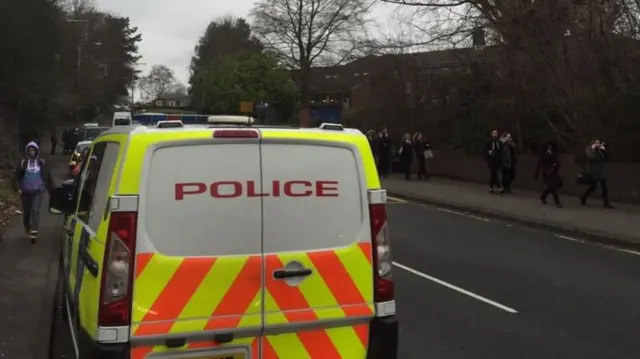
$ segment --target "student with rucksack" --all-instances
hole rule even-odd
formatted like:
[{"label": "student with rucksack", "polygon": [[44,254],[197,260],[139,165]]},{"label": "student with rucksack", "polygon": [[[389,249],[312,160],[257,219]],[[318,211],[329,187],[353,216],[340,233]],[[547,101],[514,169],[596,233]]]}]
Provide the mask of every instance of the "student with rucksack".
[{"label": "student with rucksack", "polygon": [[43,195],[45,191],[51,191],[54,186],[51,174],[43,159],[40,156],[40,150],[38,146],[35,142],[29,142],[26,147],[25,152],[25,158],[20,161],[15,171],[14,187],[20,193],[24,228],[32,243],[36,242],[39,224],[40,211]]}]

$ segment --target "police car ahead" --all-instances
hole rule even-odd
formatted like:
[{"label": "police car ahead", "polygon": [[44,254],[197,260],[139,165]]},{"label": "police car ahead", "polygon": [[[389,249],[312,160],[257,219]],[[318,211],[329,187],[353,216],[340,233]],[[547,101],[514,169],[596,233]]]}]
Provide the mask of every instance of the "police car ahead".
[{"label": "police car ahead", "polygon": [[386,194],[380,184],[367,138],[357,130],[337,128],[313,129],[273,128],[237,124],[247,118],[215,117],[211,126],[166,128],[118,127],[99,136],[92,144],[90,156],[78,177],[52,192],[50,212],[66,214],[61,267],[65,306],[77,358],[299,359],[303,358],[396,359],[398,335],[385,204]]}]

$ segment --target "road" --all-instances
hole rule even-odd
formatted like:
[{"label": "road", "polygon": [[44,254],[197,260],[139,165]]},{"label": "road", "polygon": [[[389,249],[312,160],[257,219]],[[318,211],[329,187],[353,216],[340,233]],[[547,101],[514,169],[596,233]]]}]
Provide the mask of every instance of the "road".
[{"label": "road", "polygon": [[636,358],[640,350],[640,255],[609,249],[589,243],[581,243],[560,238],[550,233],[536,231],[489,219],[470,216],[413,203],[393,203],[387,207],[396,268],[393,274],[397,290],[397,305],[401,322],[400,359],[438,358],[447,359],[579,358],[583,359]]},{"label": "road", "polygon": [[[401,322],[399,359],[530,359],[580,358],[585,359],[627,359],[637,357],[640,349],[640,256],[629,253],[562,239],[550,233],[536,231],[498,221],[470,216],[417,204],[395,202],[388,205],[389,224],[393,243],[398,312]],[[54,358],[72,358],[66,327],[59,322]]]}]

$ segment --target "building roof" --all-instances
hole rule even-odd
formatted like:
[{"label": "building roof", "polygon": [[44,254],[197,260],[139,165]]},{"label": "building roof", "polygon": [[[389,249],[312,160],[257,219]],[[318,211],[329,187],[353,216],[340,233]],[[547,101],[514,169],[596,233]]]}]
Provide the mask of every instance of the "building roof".
[{"label": "building roof", "polygon": [[154,103],[156,101],[188,101],[190,100],[190,96],[188,95],[174,94],[167,94],[169,95],[164,95],[154,99]]},{"label": "building roof", "polygon": [[[467,48],[402,54],[370,55],[343,65],[326,67],[312,67],[310,77],[310,92],[328,92],[348,90],[360,83],[373,73],[386,69],[390,66],[413,65],[424,67],[448,67],[457,66],[466,61],[496,61],[501,50],[499,46],[488,46],[480,48]],[[296,84],[300,81],[299,72],[294,71],[291,76]]]}]

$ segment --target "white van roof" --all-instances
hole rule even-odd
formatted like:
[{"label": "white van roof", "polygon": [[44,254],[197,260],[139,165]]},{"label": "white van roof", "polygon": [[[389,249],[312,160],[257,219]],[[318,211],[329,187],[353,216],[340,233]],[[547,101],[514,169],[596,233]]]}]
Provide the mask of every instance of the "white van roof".
[{"label": "white van roof", "polygon": [[126,112],[120,111],[122,112],[115,112],[114,114],[114,118],[131,118],[131,114],[130,112]]},{"label": "white van roof", "polygon": [[241,124],[249,125],[254,123],[256,120],[251,117],[247,116],[227,115],[215,115],[213,116],[209,116],[207,120],[208,124],[234,124],[243,125]]}]

